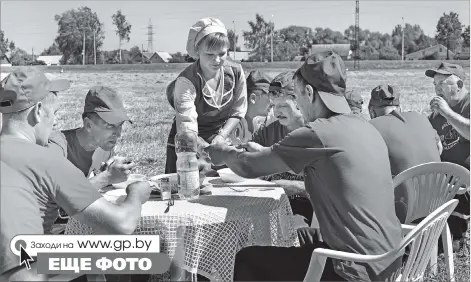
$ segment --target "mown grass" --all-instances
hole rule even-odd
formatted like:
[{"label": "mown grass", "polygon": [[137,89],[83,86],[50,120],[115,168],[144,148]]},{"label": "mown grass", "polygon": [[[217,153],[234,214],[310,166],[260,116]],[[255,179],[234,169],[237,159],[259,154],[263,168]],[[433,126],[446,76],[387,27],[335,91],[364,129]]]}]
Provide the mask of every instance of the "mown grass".
[{"label": "mown grass", "polygon": [[[164,172],[166,152],[165,151],[168,133],[174,116],[173,110],[168,104],[164,93],[166,85],[177,76],[177,72],[158,72],[154,73],[144,72],[75,72],[65,71],[64,73],[54,72],[47,74],[52,78],[68,78],[71,82],[72,87],[60,96],[61,108],[58,114],[58,129],[66,129],[81,126],[81,114],[86,93],[91,86],[98,85],[104,85],[117,89],[122,97],[133,123],[124,125],[122,137],[115,149],[118,154],[131,157],[138,165],[135,171],[150,176],[156,175]],[[429,102],[434,95],[432,80],[424,75],[425,68],[414,68],[404,69],[374,69],[358,71],[348,71],[347,88],[360,92],[364,100],[363,113],[368,120],[367,107],[371,90],[379,84],[389,84],[402,94],[402,109],[406,111],[416,111],[426,115],[430,113]],[[469,263],[469,238],[460,251],[454,254],[456,281],[469,281],[470,270]],[[443,257],[439,257],[438,275],[428,274],[426,281],[446,281]],[[267,69],[272,77],[285,70],[293,68],[284,66],[277,69]],[[465,69],[469,74],[469,61],[465,61]],[[466,83],[469,90],[469,78]]]}]

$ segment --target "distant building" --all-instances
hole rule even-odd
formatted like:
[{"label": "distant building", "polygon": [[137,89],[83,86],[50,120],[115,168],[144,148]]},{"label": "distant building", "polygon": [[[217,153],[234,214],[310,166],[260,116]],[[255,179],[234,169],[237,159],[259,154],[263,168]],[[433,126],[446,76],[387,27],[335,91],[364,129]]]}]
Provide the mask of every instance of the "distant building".
[{"label": "distant building", "polygon": [[[408,54],[405,55],[405,59],[408,60],[445,60],[447,57],[447,48],[441,44],[437,44],[437,45],[432,46],[419,51]],[[449,59],[453,59],[455,55],[455,53],[451,51],[449,51]]]},{"label": "distant building", "polygon": [[160,59],[165,63],[167,63],[172,59],[172,55],[167,52],[166,52],[159,51],[155,52]]},{"label": "distant building", "polygon": [[59,66],[60,64],[61,58],[62,60],[63,55],[52,55],[48,56],[39,56],[35,59],[38,61],[43,61],[45,62],[47,66],[52,66],[56,65]]},{"label": "distant building", "polygon": [[2,55],[1,57],[0,55],[0,66],[3,67],[8,67],[12,66],[11,63],[11,62],[7,56],[6,55]]},{"label": "distant building", "polygon": [[453,59],[458,60],[469,60],[470,58],[470,48],[468,47],[464,47],[460,52],[456,52],[456,54]]},{"label": "distant building", "polygon": [[350,44],[316,44],[311,46],[311,54],[330,50],[339,55],[342,59],[346,60],[351,58],[352,53],[350,49]]},{"label": "distant building", "polygon": [[165,52],[159,52],[141,52],[137,54],[132,58],[132,62],[135,63],[168,63],[169,61],[172,57],[169,53]]}]

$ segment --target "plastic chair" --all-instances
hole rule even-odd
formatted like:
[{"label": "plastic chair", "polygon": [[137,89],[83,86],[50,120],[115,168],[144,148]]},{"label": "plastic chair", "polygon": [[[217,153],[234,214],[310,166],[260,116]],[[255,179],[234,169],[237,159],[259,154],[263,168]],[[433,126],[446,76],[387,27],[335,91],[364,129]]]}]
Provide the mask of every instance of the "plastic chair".
[{"label": "plastic chair", "polygon": [[[401,184],[407,181],[409,185],[407,193],[408,198],[407,203],[408,207],[404,224],[412,224],[413,221],[427,216],[433,211],[448,201],[454,198],[461,187],[469,187],[470,183],[470,172],[465,168],[456,164],[444,162],[432,162],[415,166],[404,171],[393,178],[393,188],[395,189]],[[444,248],[445,260],[450,281],[453,281],[454,272],[452,242],[450,231],[447,223],[446,230],[442,235],[442,240]],[[433,272],[436,273],[437,266],[438,244],[438,240],[434,247],[434,251],[430,263]]]},{"label": "plastic chair", "polygon": [[363,255],[344,252],[321,248],[317,248],[313,252],[308,270],[304,280],[306,282],[311,282],[320,281],[327,257],[349,261],[371,263],[380,261],[396,256],[403,251],[406,247],[410,245],[410,252],[406,264],[395,272],[391,276],[387,281],[422,281],[424,278],[424,274],[429,260],[432,255],[433,246],[438,239],[440,235],[444,233],[447,220],[458,203],[458,200],[454,199],[449,201],[427,216],[421,223],[416,226],[402,224],[403,231],[406,235],[398,246],[394,249],[384,254],[378,255]]}]

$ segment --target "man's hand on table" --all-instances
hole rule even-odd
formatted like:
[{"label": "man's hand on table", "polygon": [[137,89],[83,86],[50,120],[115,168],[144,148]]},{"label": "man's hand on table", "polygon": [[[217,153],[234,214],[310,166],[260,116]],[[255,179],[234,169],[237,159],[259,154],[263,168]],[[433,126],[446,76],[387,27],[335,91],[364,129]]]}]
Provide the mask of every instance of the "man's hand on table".
[{"label": "man's hand on table", "polygon": [[132,168],[134,168],[136,165],[131,159],[123,157],[116,156],[111,158],[104,164],[105,168],[104,167],[104,172],[108,180],[109,184],[113,184],[123,182],[127,180]]},{"label": "man's hand on table", "polygon": [[143,204],[150,198],[150,194],[152,190],[148,181],[141,181],[139,182],[135,182],[127,186],[126,191],[127,195],[133,197],[135,197],[140,200],[140,202]]}]

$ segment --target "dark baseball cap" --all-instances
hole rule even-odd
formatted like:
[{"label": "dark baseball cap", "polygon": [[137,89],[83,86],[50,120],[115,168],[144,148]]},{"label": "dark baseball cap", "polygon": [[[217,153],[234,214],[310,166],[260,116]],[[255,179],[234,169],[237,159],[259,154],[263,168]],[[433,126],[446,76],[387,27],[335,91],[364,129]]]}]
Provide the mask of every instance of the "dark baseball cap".
[{"label": "dark baseball cap", "polygon": [[175,78],[166,88],[166,93],[167,99],[172,108],[175,108],[174,103],[174,92],[176,81],[176,79]]},{"label": "dark baseball cap", "polygon": [[347,91],[345,96],[348,103],[353,113],[358,113],[362,111],[363,99],[359,91],[355,91],[352,90],[348,91]]},{"label": "dark baseball cap", "polygon": [[21,67],[15,70],[4,78],[1,82],[0,91],[0,113],[15,113],[30,108],[43,99],[48,93],[52,92],[54,93],[68,89],[70,86],[70,82],[64,79],[56,80],[49,80],[42,71],[32,68]]},{"label": "dark baseball cap", "polygon": [[270,94],[279,95],[279,94],[286,95],[293,95],[294,93],[294,80],[293,78],[295,71],[287,71],[279,74],[271,81],[269,88],[269,92]]},{"label": "dark baseball cap", "polygon": [[257,93],[261,93],[261,92],[266,94],[270,91],[269,90],[270,83],[273,79],[264,72],[259,70],[255,70],[250,72],[246,80],[247,89],[247,93],[249,94],[253,92]]},{"label": "dark baseball cap", "polygon": [[333,112],[342,114],[352,112],[345,97],[346,83],[346,79],[347,77],[345,65],[341,57],[332,51],[328,51],[318,52],[308,57],[302,66],[298,69],[296,73],[301,75],[308,83],[316,89],[325,105]]},{"label": "dark baseball cap", "polygon": [[443,62],[438,66],[439,67],[435,70],[430,69],[425,72],[426,76],[433,78],[437,73],[447,75],[455,75],[464,81],[466,79],[466,75],[462,67],[462,66],[445,62]]},{"label": "dark baseball cap", "polygon": [[100,86],[93,86],[89,91],[85,99],[84,113],[95,113],[99,115],[104,121],[110,124],[118,124],[125,121],[133,122],[130,119],[127,115],[125,110],[121,99],[116,91],[108,87]]},{"label": "dark baseball cap", "polygon": [[371,98],[369,104],[375,106],[399,106],[400,104],[400,93],[396,91],[394,91],[393,87],[389,85],[379,85],[371,91]]}]

